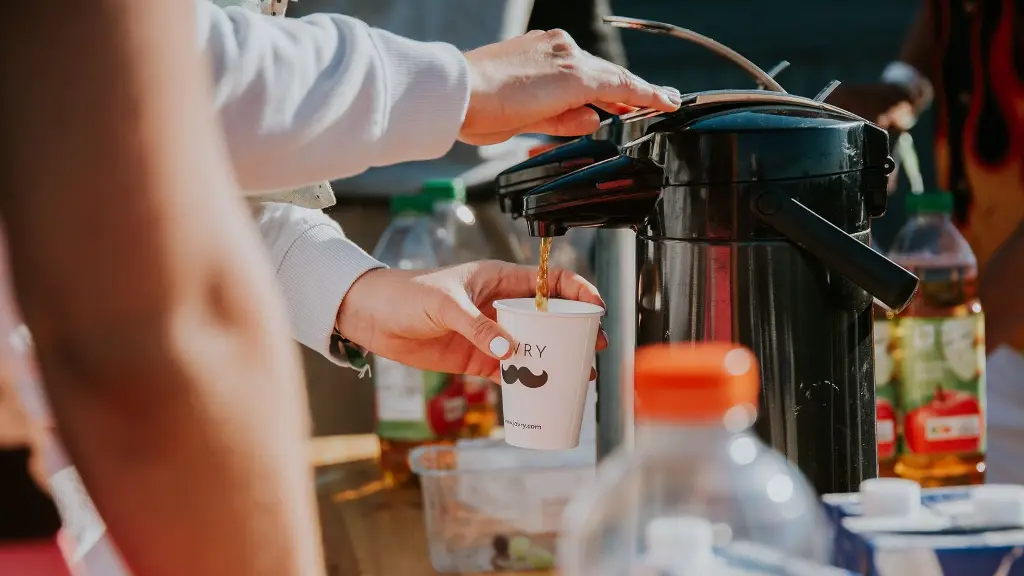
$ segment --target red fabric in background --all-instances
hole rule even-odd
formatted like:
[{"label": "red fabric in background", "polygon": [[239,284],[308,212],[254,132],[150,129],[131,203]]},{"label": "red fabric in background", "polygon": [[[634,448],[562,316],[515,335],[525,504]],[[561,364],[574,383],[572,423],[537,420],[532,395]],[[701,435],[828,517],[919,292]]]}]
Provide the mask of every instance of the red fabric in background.
[{"label": "red fabric in background", "polygon": [[87,576],[83,571],[72,572],[66,561],[64,553],[57,539],[52,540],[0,545],[0,575],[7,576]]}]

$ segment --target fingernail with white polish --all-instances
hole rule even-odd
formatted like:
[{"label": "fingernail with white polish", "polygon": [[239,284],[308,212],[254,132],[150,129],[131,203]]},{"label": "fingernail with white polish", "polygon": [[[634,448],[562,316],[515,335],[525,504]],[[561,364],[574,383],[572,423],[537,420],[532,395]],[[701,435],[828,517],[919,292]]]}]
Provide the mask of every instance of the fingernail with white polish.
[{"label": "fingernail with white polish", "polygon": [[489,344],[489,350],[494,356],[500,359],[505,357],[509,351],[511,346],[508,340],[500,336],[499,336],[492,339]]},{"label": "fingernail with white polish", "polygon": [[681,95],[678,90],[670,87],[663,87],[661,90],[662,93],[672,104],[677,106],[681,104]]}]

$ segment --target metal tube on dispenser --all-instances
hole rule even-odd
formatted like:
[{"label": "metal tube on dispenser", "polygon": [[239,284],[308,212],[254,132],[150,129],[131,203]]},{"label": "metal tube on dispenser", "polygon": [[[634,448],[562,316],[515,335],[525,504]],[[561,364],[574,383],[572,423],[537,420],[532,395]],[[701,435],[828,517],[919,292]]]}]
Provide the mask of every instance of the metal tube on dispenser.
[{"label": "metal tube on dispenser", "polygon": [[631,446],[633,428],[632,396],[624,392],[632,389],[632,362],[636,344],[636,239],[633,231],[626,229],[601,229],[596,232],[596,284],[606,303],[606,315],[603,321],[606,332],[610,335],[608,348],[598,355],[597,404],[597,459],[602,459],[621,445]]}]

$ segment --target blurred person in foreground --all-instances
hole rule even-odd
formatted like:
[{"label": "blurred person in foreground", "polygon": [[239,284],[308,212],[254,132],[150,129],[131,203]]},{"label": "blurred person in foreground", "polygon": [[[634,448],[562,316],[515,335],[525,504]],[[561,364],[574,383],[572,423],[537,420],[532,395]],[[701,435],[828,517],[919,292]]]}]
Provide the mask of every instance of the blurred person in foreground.
[{"label": "blurred person in foreground", "polygon": [[[138,575],[319,574],[322,569],[311,479],[303,449],[306,427],[299,364],[285,338],[287,321],[255,232],[240,202],[210,99],[204,64],[195,48],[195,14],[172,3],[114,0],[97,3],[27,3],[0,21],[0,69],[7,88],[0,93],[0,136],[4,141],[0,167],[0,204],[18,302],[32,335],[62,437],[133,573]],[[0,489],[18,477],[18,470],[0,469]]]},{"label": "blurred person in foreground", "polygon": [[[0,24],[0,70],[15,89],[3,91],[0,215],[5,225],[17,298],[33,338],[61,435],[131,571],[137,575],[322,574],[309,468],[305,458],[306,425],[299,370],[268,265],[238,196],[235,178],[263,189],[309,181],[429,152],[396,144],[419,135],[402,123],[388,124],[389,114],[435,108],[448,138],[477,143],[498,142],[521,132],[586,133],[597,124],[589,103],[620,110],[642,105],[674,110],[678,99],[577,50],[565,33],[534,33],[463,55],[453,48],[416,46],[374,34],[358,24],[335,21],[330,37],[349,41],[343,64],[364,73],[355,84],[332,85],[330,144],[344,118],[365,128],[309,160],[302,174],[273,171],[224,142],[210,97],[210,82],[194,42],[213,26],[251,25],[234,39],[264,44],[239,53],[226,44],[219,56],[272,67],[266,56],[311,48],[293,35],[323,33],[330,20],[268,26],[259,14],[226,19],[199,6],[199,31],[193,14],[167,3],[114,0],[96,5],[65,4],[60,19],[52,19],[52,6],[32,2]],[[510,351],[495,349],[493,335],[503,332],[479,311],[488,300],[530,290],[528,270],[498,262],[423,272],[363,270],[343,295],[335,329],[375,352],[443,364],[442,369],[489,375]],[[302,117],[303,83],[293,80],[270,106],[263,80],[296,74],[301,81],[329,68],[324,54],[306,52],[307,59],[256,72],[245,66],[230,67],[213,90],[218,102],[255,97],[256,135],[288,145],[317,131],[284,130],[266,118]],[[576,275],[557,273],[554,287],[562,296],[601,302],[594,289]],[[421,72],[451,66],[434,91],[417,96],[407,90]],[[0,483],[21,480],[28,472],[16,465],[0,468]],[[389,61],[374,41],[392,41]],[[341,165],[329,155],[350,154]]]},{"label": "blurred person in foreground", "polygon": [[888,65],[877,84],[841,85],[827,101],[871,119],[893,132],[907,131],[934,100],[937,123],[935,146],[939,186],[953,194],[955,205],[953,218],[977,255],[980,272],[980,296],[985,314],[988,359],[988,403],[989,453],[987,476],[991,481],[1024,483],[1024,386],[1019,378],[1024,371],[1024,298],[1020,297],[1024,279],[1024,106],[1024,33],[1019,4],[1012,0],[924,0],[905,40],[898,60]]}]

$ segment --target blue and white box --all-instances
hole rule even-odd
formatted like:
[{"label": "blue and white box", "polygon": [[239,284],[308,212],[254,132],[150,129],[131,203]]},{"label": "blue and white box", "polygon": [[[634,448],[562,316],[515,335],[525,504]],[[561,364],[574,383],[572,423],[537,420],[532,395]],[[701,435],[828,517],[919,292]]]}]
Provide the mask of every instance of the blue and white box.
[{"label": "blue and white box", "polygon": [[826,513],[835,526],[834,564],[866,576],[1024,576],[1024,486],[994,485],[957,488],[921,489],[913,482],[896,479],[876,479],[863,483],[860,493],[828,495],[823,498]]}]

